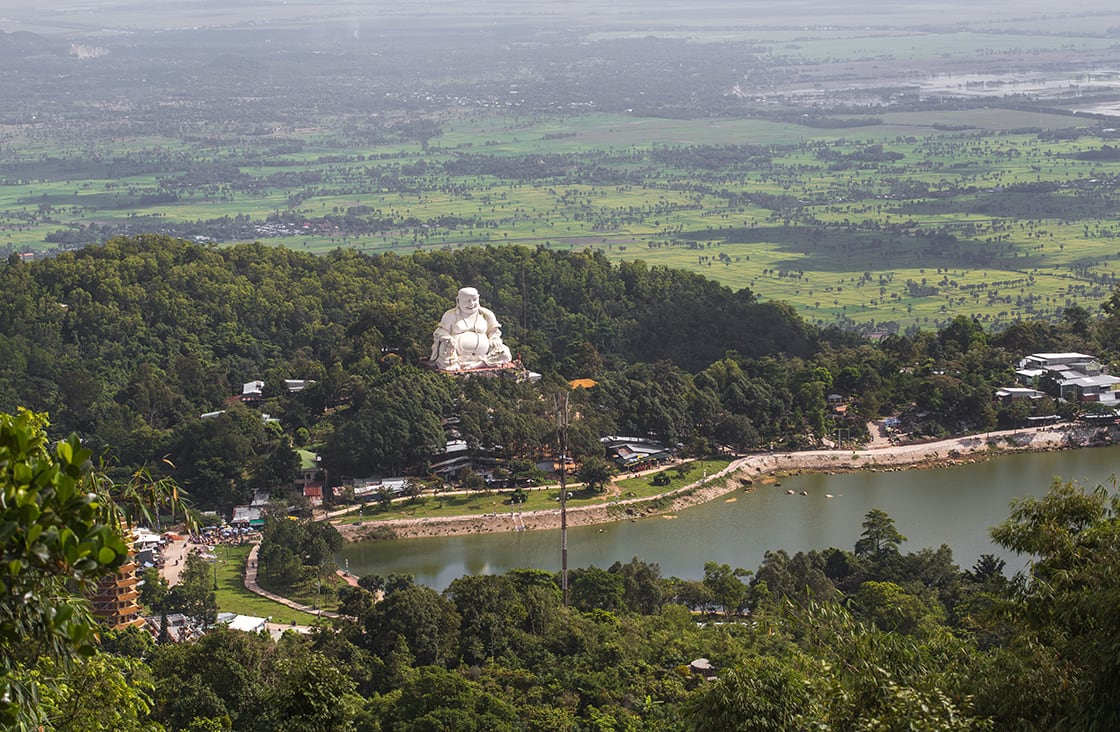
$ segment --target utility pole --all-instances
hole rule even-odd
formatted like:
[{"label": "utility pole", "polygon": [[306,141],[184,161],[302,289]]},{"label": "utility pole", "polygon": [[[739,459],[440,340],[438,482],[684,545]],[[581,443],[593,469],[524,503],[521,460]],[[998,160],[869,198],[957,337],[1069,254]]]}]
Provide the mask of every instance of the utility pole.
[{"label": "utility pole", "polygon": [[560,471],[560,500],[561,522],[561,562],[562,566],[561,577],[562,603],[567,608],[569,600],[567,527],[566,506],[567,495],[566,484],[568,409],[568,393],[566,389],[563,393],[557,395],[558,430]]}]

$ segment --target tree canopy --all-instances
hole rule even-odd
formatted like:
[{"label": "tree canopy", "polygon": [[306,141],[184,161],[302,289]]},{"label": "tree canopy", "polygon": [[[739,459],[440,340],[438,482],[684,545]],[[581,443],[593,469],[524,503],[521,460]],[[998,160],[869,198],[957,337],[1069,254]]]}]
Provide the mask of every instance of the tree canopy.
[{"label": "tree canopy", "polygon": [[[1075,312],[1058,324],[1017,323],[1001,333],[987,333],[973,320],[957,317],[940,333],[893,334],[875,346],[833,327],[818,332],[781,303],[762,302],[749,290],[734,291],[694,274],[628,261],[612,265],[601,253],[506,246],[370,256],[343,249],[319,256],[249,244],[220,248],[144,234],[32,262],[10,261],[0,267],[0,410],[25,406],[50,413],[60,435],[75,431],[105,462],[107,472],[120,480],[146,467],[155,481],[171,475],[203,507],[227,511],[259,488],[285,486],[296,472],[296,448],[315,450],[332,480],[378,473],[422,475],[448,439],[450,422],[469,448],[507,462],[544,459],[556,443],[554,417],[545,406],[568,379],[594,377],[595,386],[574,392],[570,443],[575,457],[602,457],[596,440],[607,433],[646,436],[701,452],[721,447],[741,451],[776,445],[805,448],[829,439],[859,440],[869,419],[899,414],[906,432],[917,437],[1014,426],[1060,409],[1053,399],[993,405],[993,391],[1012,382],[1016,360],[1032,350],[1083,350],[1108,362],[1116,358],[1117,310],[1107,304],[1101,318]],[[528,367],[544,375],[539,384],[519,384],[505,379],[456,381],[420,368],[435,322],[463,284],[473,284],[502,321],[506,339]],[[260,396],[243,397],[240,385],[259,380],[266,384]],[[288,379],[305,383],[298,393],[283,386]]]},{"label": "tree canopy", "polygon": [[39,656],[49,656],[64,664],[75,656],[92,653],[95,625],[81,590],[90,590],[96,581],[120,565],[127,555],[116,514],[101,477],[91,470],[90,453],[75,437],[50,445],[46,436],[46,416],[24,410],[15,415],[0,413],[0,540],[3,552],[0,576],[0,719],[7,725],[36,725],[37,683],[29,673]]},{"label": "tree canopy", "polygon": [[[471,729],[893,729],[979,730],[1016,728],[1109,729],[1116,723],[1117,626],[1114,615],[1120,498],[1104,485],[1088,490],[1059,480],[1043,498],[1022,500],[992,533],[998,544],[1033,557],[1029,572],[1006,579],[1001,562],[988,555],[966,572],[957,568],[947,547],[903,553],[904,539],[887,513],[872,509],[851,549],[770,554],[754,573],[708,561],[701,583],[661,577],[659,568],[640,559],[571,571],[572,606],[563,606],[558,576],[538,570],[515,570],[499,576],[461,577],[440,594],[403,576],[365,578],[340,593],[347,616],[309,636],[268,637],[215,628],[194,644],[156,644],[128,633],[103,633],[99,648],[78,591],[123,558],[112,487],[90,469],[86,453],[74,439],[48,446],[43,416],[23,412],[0,419],[6,585],[22,594],[1,604],[5,724],[21,729],[111,727],[124,730]],[[199,562],[169,594],[158,582],[143,597],[154,604],[176,603],[199,617],[214,618],[208,567]],[[336,545],[328,526],[285,520],[272,522],[270,541],[313,563]]]}]

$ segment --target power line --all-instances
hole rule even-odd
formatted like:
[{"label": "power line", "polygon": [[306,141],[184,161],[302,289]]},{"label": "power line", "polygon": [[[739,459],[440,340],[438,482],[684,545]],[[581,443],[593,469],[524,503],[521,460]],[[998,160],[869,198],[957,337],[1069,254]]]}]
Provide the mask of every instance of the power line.
[{"label": "power line", "polygon": [[564,607],[569,605],[567,524],[566,509],[567,492],[566,488],[568,409],[568,391],[557,394],[557,411],[559,450],[560,474],[561,547],[561,580],[562,600]]}]

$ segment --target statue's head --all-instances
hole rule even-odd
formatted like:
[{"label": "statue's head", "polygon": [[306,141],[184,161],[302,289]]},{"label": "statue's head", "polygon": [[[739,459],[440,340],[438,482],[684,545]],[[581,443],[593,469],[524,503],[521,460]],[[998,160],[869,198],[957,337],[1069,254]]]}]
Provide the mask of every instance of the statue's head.
[{"label": "statue's head", "polygon": [[470,287],[464,287],[459,290],[457,296],[457,304],[459,311],[466,315],[473,315],[478,312],[479,306],[479,294],[476,288]]}]

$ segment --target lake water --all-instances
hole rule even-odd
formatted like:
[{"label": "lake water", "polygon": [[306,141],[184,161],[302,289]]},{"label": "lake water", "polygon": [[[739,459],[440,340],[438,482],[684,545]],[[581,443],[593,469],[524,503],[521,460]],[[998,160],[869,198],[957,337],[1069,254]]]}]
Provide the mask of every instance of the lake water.
[{"label": "lake water", "polygon": [[[663,575],[700,580],[707,561],[756,570],[767,550],[851,549],[859,538],[865,513],[874,508],[885,510],[908,540],[902,547],[903,552],[949,544],[960,567],[969,569],[980,555],[991,552],[1006,559],[1010,570],[1025,568],[1025,559],[1001,551],[990,542],[989,529],[1007,518],[1011,501],[1020,496],[1043,496],[1054,476],[1092,487],[1120,471],[1120,446],[1044,453],[1009,454],[990,461],[936,469],[831,475],[809,474],[784,479],[781,486],[759,486],[752,492],[739,491],[671,516],[568,529],[569,567],[603,566],[637,557],[660,565]],[[355,574],[409,572],[421,583],[442,591],[456,577],[468,574],[501,573],[513,568],[529,567],[558,571],[560,567],[560,531],[556,530],[356,543],[344,546],[336,560]]]}]

